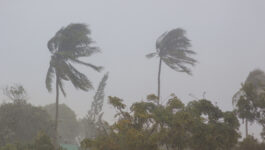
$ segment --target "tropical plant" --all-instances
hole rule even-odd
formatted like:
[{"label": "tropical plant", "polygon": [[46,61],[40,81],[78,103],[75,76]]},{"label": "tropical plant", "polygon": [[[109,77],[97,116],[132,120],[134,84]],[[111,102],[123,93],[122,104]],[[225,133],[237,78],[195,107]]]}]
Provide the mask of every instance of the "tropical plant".
[{"label": "tropical plant", "polygon": [[0,105],[0,146],[2,146],[8,143],[14,143],[19,142],[26,143],[32,141],[34,137],[40,130],[44,132],[48,135],[50,136],[54,136],[54,130],[53,132],[54,124],[48,113],[45,111],[40,107],[33,106],[30,104],[26,102],[20,103],[22,102],[15,101],[11,103],[5,103]]},{"label": "tropical plant", "polygon": [[250,136],[246,137],[243,141],[239,142],[238,146],[234,149],[237,150],[251,150],[249,149],[254,150],[264,150],[265,148],[265,144],[263,141],[262,143],[260,142],[252,136],[248,135]]},{"label": "tropical plant", "polygon": [[[75,112],[68,106],[65,104],[59,104],[59,113],[60,115],[58,117],[59,122],[58,123],[58,142],[62,143],[75,144],[76,142],[75,138],[78,136],[78,124]],[[53,121],[55,120],[55,116],[54,115],[56,111],[56,107],[55,103],[51,104],[50,104],[43,107],[44,110],[49,114]]]},{"label": "tropical plant", "polygon": [[105,90],[106,82],[108,78],[108,73],[106,73],[103,77],[99,84],[99,85],[95,94],[93,98],[93,102],[92,102],[90,110],[88,112],[87,117],[91,119],[93,122],[97,122],[100,117],[98,116],[101,116],[103,112],[101,112],[102,110],[104,100],[105,96]]},{"label": "tropical plant", "polygon": [[245,128],[246,138],[248,135],[248,124],[249,122],[253,122],[259,115],[258,108],[261,107],[261,103],[262,101],[260,95],[264,94],[265,82],[265,73],[258,69],[253,70],[255,71],[250,72],[246,80],[241,86],[240,90],[235,93],[232,99],[232,102],[235,107],[237,113],[240,119],[241,118],[245,124]]},{"label": "tropical plant", "polygon": [[52,90],[52,86],[53,80],[55,77],[56,93],[56,103],[55,126],[55,133],[56,131],[55,141],[57,141],[58,133],[58,114],[59,94],[59,90],[66,96],[63,85],[63,81],[69,81],[73,84],[76,89],[80,89],[84,91],[87,91],[93,88],[93,87],[89,79],[82,73],[77,70],[72,64],[73,63],[81,64],[89,67],[99,72],[102,68],[89,63],[84,62],[79,59],[81,57],[85,57],[90,56],[95,53],[100,51],[98,47],[91,46],[93,42],[89,36],[91,32],[85,24],[71,24],[66,27],[60,29],[48,42],[47,46],[52,55],[46,78],[46,87],[49,92],[53,91]]},{"label": "tropical plant", "polygon": [[52,141],[49,136],[48,136],[44,133],[43,132],[39,132],[33,143],[32,147],[34,148],[32,149],[39,150],[55,150],[55,148],[53,144],[52,145]]},{"label": "tropical plant", "polygon": [[190,75],[191,75],[191,70],[186,65],[190,65],[194,66],[197,61],[193,58],[189,56],[192,55],[196,54],[195,52],[189,49],[191,46],[190,41],[186,36],[186,31],[180,28],[176,28],[168,32],[163,33],[157,40],[156,43],[156,52],[152,53],[146,55],[147,58],[152,58],[156,56],[160,57],[159,58],[158,80],[158,91],[157,95],[160,100],[160,90],[161,86],[160,81],[162,62],[163,62],[172,69],[178,72],[184,72]]},{"label": "tropical plant", "polygon": [[102,118],[103,114],[102,109],[105,97],[105,90],[106,82],[108,78],[108,73],[106,73],[103,77],[99,84],[96,92],[93,98],[90,109],[85,117],[79,121],[80,127],[80,137],[81,139],[86,138],[92,138],[97,136],[101,130],[103,125],[102,122]]},{"label": "tropical plant", "polygon": [[28,98],[27,92],[26,91],[22,85],[19,84],[15,84],[11,86],[5,86],[7,87],[3,88],[3,94],[10,100],[14,102],[26,102],[26,101]]},{"label": "tropical plant", "polygon": [[248,76],[245,82],[247,84],[252,84],[253,87],[258,94],[264,92],[265,86],[265,74],[262,70],[258,69],[254,69],[256,70],[251,71]]},{"label": "tropical plant", "polygon": [[110,126],[107,134],[103,134],[93,138],[84,139],[81,143],[81,147],[84,149],[103,150],[122,150],[126,149],[131,150],[182,150],[188,149],[193,150],[197,149],[210,150],[231,150],[236,144],[239,137],[240,137],[238,132],[239,124],[237,117],[233,112],[224,112],[207,100],[192,101],[187,105],[183,104],[176,96],[172,96],[165,105],[157,104],[158,97],[154,95],[149,95],[146,101],[137,102],[132,104],[129,111],[126,111],[126,106],[123,102],[123,100],[117,97],[109,97],[109,102],[117,111],[116,117],[118,117],[118,120]]},{"label": "tropical plant", "polygon": [[[40,131],[34,139],[29,142],[26,143],[22,142],[10,143],[3,146],[1,147],[0,145],[0,150],[55,150],[55,148],[53,144],[52,145],[52,141],[49,136],[48,136],[43,132]],[[58,150],[63,150],[60,146],[60,149]]]}]

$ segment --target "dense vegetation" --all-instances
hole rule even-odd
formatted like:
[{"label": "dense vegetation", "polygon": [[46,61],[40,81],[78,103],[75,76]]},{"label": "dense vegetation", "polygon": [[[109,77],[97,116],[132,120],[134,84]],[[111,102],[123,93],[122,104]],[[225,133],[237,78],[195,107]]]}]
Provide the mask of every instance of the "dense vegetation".
[{"label": "dense vegetation", "polygon": [[[147,55],[148,58],[159,57],[158,80],[158,86],[157,95],[153,94],[147,96],[146,100],[134,102],[131,106],[127,107],[123,100],[114,96],[109,96],[108,101],[116,110],[116,121],[111,124],[102,119],[104,112],[103,107],[105,96],[104,91],[107,83],[108,73],[105,74],[99,84],[91,103],[91,107],[88,111],[85,117],[77,119],[75,113],[71,108],[64,104],[59,104],[59,94],[60,92],[65,96],[63,81],[70,81],[76,89],[80,89],[84,91],[88,91],[93,88],[92,84],[85,74],[78,71],[72,64],[73,63],[85,65],[99,72],[102,68],[80,60],[80,57],[86,57],[100,51],[98,47],[92,46],[93,42],[89,36],[91,32],[85,24],[71,24],[61,29],[49,40],[47,45],[51,55],[50,63],[46,78],[46,87],[49,92],[52,90],[52,83],[55,78],[56,100],[54,104],[50,104],[42,107],[34,106],[28,102],[27,92],[22,85],[17,85],[9,86],[3,89],[3,93],[9,100],[0,105],[0,150],[51,150],[60,149],[59,144],[74,144],[78,145],[85,150],[89,149],[94,150],[250,150],[261,150],[265,149],[265,143],[260,142],[252,136],[248,135],[248,124],[254,122],[259,124],[264,128],[260,136],[265,140],[265,73],[261,70],[255,70],[250,73],[246,80],[242,83],[242,87],[236,92],[232,99],[234,110],[228,111],[224,111],[205,98],[192,101],[185,105],[174,93],[165,102],[160,100],[161,86],[160,87],[161,68],[163,62],[172,69],[178,72],[184,72],[191,75],[191,71],[186,65],[194,66],[197,61],[190,56],[196,53],[190,49],[191,45],[190,40],[185,36],[186,31],[179,28],[174,29],[164,33],[157,39],[156,46],[156,52]],[[239,130],[240,124],[239,119],[243,120],[245,124],[246,135],[243,137]],[[245,139],[240,141],[241,136]]]}]

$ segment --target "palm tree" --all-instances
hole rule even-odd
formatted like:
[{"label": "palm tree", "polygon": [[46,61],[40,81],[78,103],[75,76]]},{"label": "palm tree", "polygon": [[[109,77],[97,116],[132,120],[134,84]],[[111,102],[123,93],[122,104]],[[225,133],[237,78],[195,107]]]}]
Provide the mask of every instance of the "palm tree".
[{"label": "palm tree", "polygon": [[256,90],[257,94],[259,94],[263,92],[264,92],[265,84],[265,75],[264,71],[263,71],[259,69],[254,69],[256,70],[251,71],[248,76],[245,82],[247,84],[252,84],[253,88]]},{"label": "palm tree", "polygon": [[55,126],[55,143],[58,147],[58,114],[59,94],[59,90],[66,96],[63,85],[63,81],[69,81],[73,84],[76,89],[80,89],[84,91],[87,91],[93,88],[93,87],[87,76],[77,70],[71,63],[81,64],[90,67],[95,70],[99,72],[102,68],[79,60],[80,57],[86,57],[91,55],[97,52],[99,52],[99,48],[90,45],[94,42],[89,36],[91,32],[85,24],[71,24],[66,27],[62,28],[48,41],[47,46],[52,55],[51,56],[50,64],[48,70],[46,78],[46,87],[49,92],[53,91],[52,90],[52,86],[53,80],[55,77],[56,93],[56,103]]},{"label": "palm tree", "polygon": [[241,86],[242,86],[240,90],[235,93],[232,99],[232,103],[236,108],[237,115],[242,119],[245,124],[245,130],[246,138],[248,135],[248,122],[253,122],[255,118],[256,113],[256,107],[258,107],[259,95],[263,93],[264,93],[265,85],[265,74],[262,70],[256,69],[252,71],[251,71],[248,76],[246,80]]},{"label": "palm tree", "polygon": [[190,65],[194,66],[197,61],[189,56],[192,55],[196,54],[195,52],[189,49],[191,47],[190,40],[185,36],[186,32],[186,31],[180,28],[177,28],[163,34],[157,39],[156,44],[156,52],[146,55],[147,58],[152,58],[156,56],[160,57],[159,58],[158,80],[158,97],[160,100],[160,81],[162,62],[163,62],[172,69],[178,72],[183,72],[188,74],[191,75],[191,70],[186,65]]}]

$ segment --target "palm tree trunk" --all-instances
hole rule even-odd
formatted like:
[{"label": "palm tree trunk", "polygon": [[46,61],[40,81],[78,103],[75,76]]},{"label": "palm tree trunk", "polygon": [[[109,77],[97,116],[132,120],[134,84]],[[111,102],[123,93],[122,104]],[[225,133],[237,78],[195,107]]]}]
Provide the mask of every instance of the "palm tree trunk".
[{"label": "palm tree trunk", "polygon": [[161,87],[160,82],[161,72],[162,60],[160,57],[159,64],[158,77],[158,95],[157,93],[158,99],[158,103],[159,105],[160,97],[160,89]]},{"label": "palm tree trunk", "polygon": [[55,144],[56,150],[59,149],[58,138],[58,118],[59,110],[58,112],[59,98],[59,78],[57,74],[56,77],[56,107],[55,122]]},{"label": "palm tree trunk", "polygon": [[248,136],[248,121],[249,120],[245,119],[245,127],[246,139]]}]

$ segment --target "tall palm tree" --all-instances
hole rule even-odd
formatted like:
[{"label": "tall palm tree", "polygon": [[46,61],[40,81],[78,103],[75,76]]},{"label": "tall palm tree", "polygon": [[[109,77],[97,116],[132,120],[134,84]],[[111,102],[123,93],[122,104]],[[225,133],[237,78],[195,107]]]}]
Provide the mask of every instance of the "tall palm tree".
[{"label": "tall palm tree", "polygon": [[89,36],[91,32],[85,24],[71,24],[66,27],[61,28],[52,38],[48,41],[47,46],[52,55],[51,56],[50,63],[47,74],[46,79],[46,87],[49,92],[53,91],[52,90],[52,86],[53,80],[55,77],[56,93],[56,103],[55,126],[55,143],[58,147],[58,115],[59,93],[59,89],[65,97],[66,95],[63,85],[63,81],[69,81],[73,84],[76,89],[80,89],[84,91],[87,91],[93,88],[93,87],[87,76],[77,70],[71,63],[81,64],[90,67],[95,70],[99,72],[102,68],[79,60],[80,57],[86,57],[91,55],[97,52],[99,52],[99,48],[90,45],[94,42]]},{"label": "tall palm tree", "polygon": [[188,74],[191,75],[191,70],[186,65],[190,65],[194,66],[197,61],[191,57],[189,56],[196,54],[195,52],[189,49],[191,47],[190,40],[185,36],[186,32],[186,31],[180,28],[176,28],[168,32],[166,32],[159,37],[156,42],[156,52],[146,55],[147,58],[152,58],[156,56],[160,57],[159,58],[158,80],[158,91],[157,95],[160,100],[160,82],[161,72],[162,62],[163,62],[172,69],[178,72],[183,72]]}]

